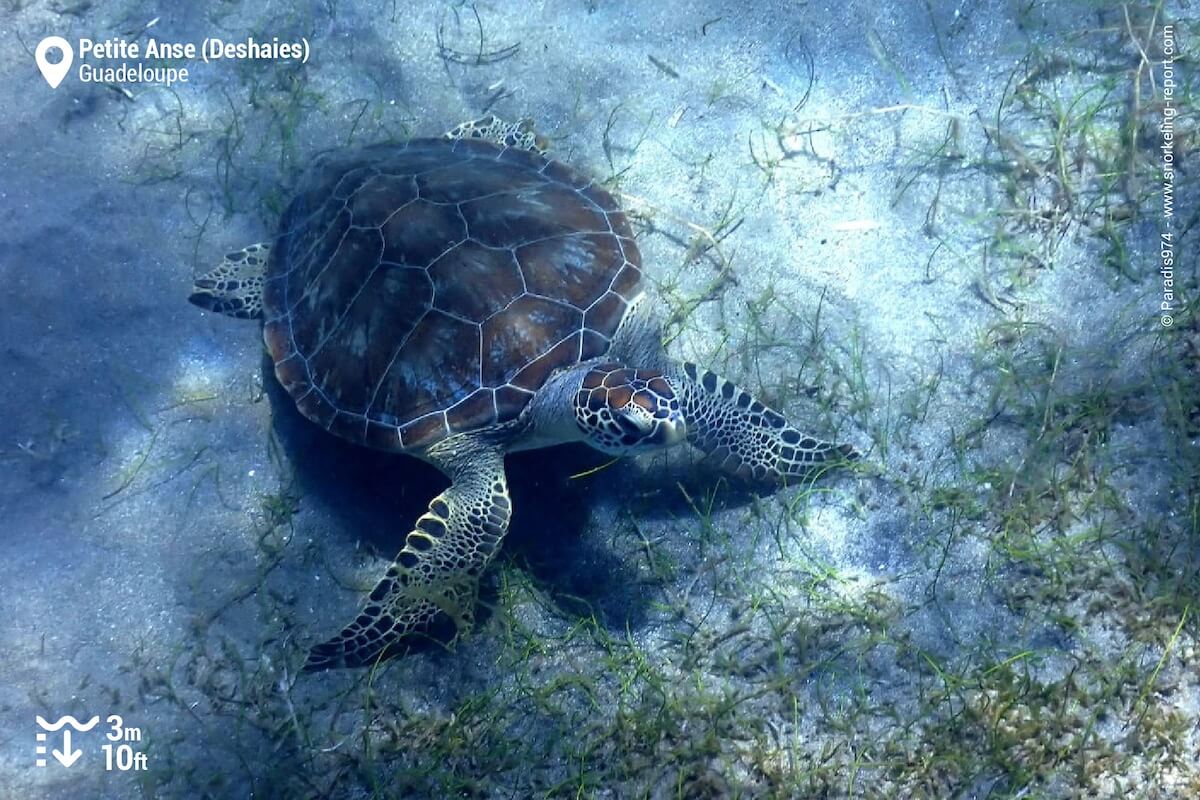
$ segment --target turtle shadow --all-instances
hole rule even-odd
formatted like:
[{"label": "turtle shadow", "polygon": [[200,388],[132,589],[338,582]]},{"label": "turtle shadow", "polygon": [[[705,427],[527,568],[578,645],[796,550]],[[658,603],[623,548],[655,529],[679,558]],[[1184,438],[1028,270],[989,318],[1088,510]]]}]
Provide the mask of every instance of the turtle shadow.
[{"label": "turtle shadow", "polygon": [[[595,615],[602,624],[614,631],[640,627],[647,617],[650,598],[636,590],[636,570],[586,535],[596,503],[604,499],[595,482],[571,480],[571,476],[608,462],[608,457],[582,445],[564,445],[510,454],[505,458],[514,514],[501,553],[527,571],[565,614]],[[273,431],[293,473],[294,489],[305,501],[317,504],[337,519],[349,542],[357,541],[383,559],[392,559],[403,545],[403,538],[433,498],[448,485],[448,479],[435,468],[414,457],[378,451],[344,441],[303,417],[275,377],[269,356],[263,355],[264,385],[271,407]],[[476,610],[478,627],[486,625],[498,600],[499,584],[495,567],[485,573]],[[433,642],[414,645],[413,650],[437,652],[453,632],[447,630]]]}]

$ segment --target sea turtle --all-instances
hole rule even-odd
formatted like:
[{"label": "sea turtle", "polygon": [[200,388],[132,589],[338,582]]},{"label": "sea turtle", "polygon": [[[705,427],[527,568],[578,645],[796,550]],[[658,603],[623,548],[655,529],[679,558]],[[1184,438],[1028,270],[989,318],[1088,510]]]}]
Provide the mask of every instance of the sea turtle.
[{"label": "sea turtle", "polygon": [[854,449],[807,436],[739,387],[694,364],[674,362],[665,355],[652,303],[641,290],[640,255],[628,222],[610,192],[545,153],[545,143],[526,121],[512,125],[491,117],[459,126],[444,136],[335,152],[318,159],[298,187],[273,242],[239,250],[195,282],[192,303],[230,316],[263,319],[263,337],[278,379],[306,417],[351,442],[419,457],[441,470],[453,483],[430,503],[355,620],[309,653],[305,669],[366,665],[451,619],[460,630],[471,623],[479,577],[498,550],[512,513],[504,469],[504,453],[580,441],[615,456],[642,453],[688,440],[729,471],[750,480],[784,482],[811,474],[814,465],[855,457]]}]

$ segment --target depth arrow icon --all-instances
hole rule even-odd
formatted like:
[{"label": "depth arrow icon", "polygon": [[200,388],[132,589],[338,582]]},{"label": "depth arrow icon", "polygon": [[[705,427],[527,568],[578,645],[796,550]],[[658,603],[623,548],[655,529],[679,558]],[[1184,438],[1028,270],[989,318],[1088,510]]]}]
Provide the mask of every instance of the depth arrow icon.
[{"label": "depth arrow icon", "polygon": [[75,749],[72,753],[71,746],[71,730],[68,728],[63,730],[63,750],[53,749],[52,754],[59,763],[65,767],[71,767],[82,755],[82,749]]}]

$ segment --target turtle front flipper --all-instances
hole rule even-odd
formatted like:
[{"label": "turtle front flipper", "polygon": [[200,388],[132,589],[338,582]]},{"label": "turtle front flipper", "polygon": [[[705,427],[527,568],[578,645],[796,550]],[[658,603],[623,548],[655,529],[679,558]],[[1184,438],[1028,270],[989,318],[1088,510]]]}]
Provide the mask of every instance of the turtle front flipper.
[{"label": "turtle front flipper", "polygon": [[765,480],[783,483],[809,478],[824,464],[848,461],[858,458],[860,454],[851,446],[822,441],[801,432],[780,415],[732,383],[691,363],[684,363],[678,392],[681,414],[686,422],[689,442],[714,457],[724,470],[748,480]]},{"label": "turtle front flipper", "polygon": [[259,318],[262,314],[262,299],[263,285],[270,248],[269,243],[256,243],[240,250],[227,254],[219,265],[195,280],[192,293],[188,299],[197,306],[233,317],[247,319]]},{"label": "turtle front flipper", "polygon": [[404,547],[366,601],[358,616],[335,637],[310,649],[304,671],[315,671],[329,668],[366,666],[401,649],[417,637],[433,637],[449,620],[460,630],[468,630],[472,622],[479,577],[497,552],[512,515],[501,452],[492,447],[456,441],[457,436],[438,445],[427,457],[451,476],[452,485],[434,499],[406,537]]}]

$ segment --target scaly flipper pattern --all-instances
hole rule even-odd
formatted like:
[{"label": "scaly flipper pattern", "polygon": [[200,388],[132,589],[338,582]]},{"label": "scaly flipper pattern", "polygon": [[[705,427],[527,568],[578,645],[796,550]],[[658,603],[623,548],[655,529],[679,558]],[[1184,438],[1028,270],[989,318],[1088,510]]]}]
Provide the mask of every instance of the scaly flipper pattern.
[{"label": "scaly flipper pattern", "polygon": [[192,293],[188,298],[190,302],[203,308],[237,318],[252,319],[261,317],[263,285],[270,248],[269,243],[257,243],[237,251],[226,254],[222,262],[215,268],[195,279]]},{"label": "scaly flipper pattern", "polygon": [[803,433],[789,424],[786,419],[734,384],[692,363],[683,363],[683,386],[679,392],[681,412],[687,424],[689,442],[714,458],[722,469],[748,480],[786,482],[807,479],[822,463],[852,460],[860,456],[853,447],[819,440]]},{"label": "scaly flipper pattern", "polygon": [[419,636],[427,635],[441,622],[449,620],[462,632],[472,625],[479,577],[494,556],[508,527],[511,511],[501,451],[487,445],[460,441],[471,437],[457,437],[445,441],[430,453],[430,459],[451,477],[452,485],[430,502],[429,509],[406,536],[405,545],[369,597],[358,616],[335,637],[312,648],[305,665],[306,672],[336,667],[367,666]]},{"label": "scaly flipper pattern", "polygon": [[532,119],[523,119],[513,124],[491,114],[480,119],[459,124],[445,134],[446,139],[480,139],[493,142],[502,146],[519,148],[545,155],[550,143],[537,133]]}]

